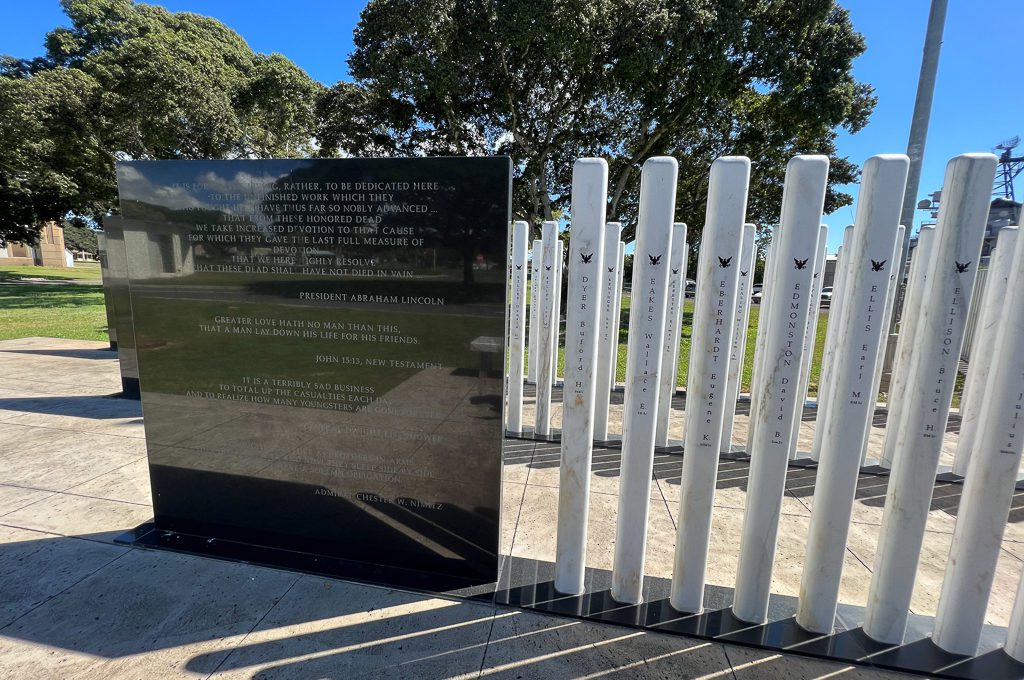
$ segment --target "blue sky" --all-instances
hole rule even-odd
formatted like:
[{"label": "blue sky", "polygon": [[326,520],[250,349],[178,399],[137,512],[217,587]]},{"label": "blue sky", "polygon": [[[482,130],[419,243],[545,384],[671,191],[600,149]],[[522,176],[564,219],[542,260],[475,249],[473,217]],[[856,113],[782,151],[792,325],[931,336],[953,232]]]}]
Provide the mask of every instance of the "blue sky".
[{"label": "blue sky", "polygon": [[[1024,59],[1012,50],[1024,25],[1024,3],[1019,0],[950,0],[920,192],[923,196],[940,187],[947,160],[958,153],[989,150],[1004,139],[1024,133]],[[855,77],[874,86],[880,100],[868,126],[855,136],[841,134],[838,151],[860,165],[871,154],[905,152],[930,0],[839,0],[851,13],[855,28],[866,38],[867,52],[855,62]],[[192,11],[216,17],[241,34],[257,52],[283,52],[318,80],[328,84],[347,77],[346,57],[352,48],[352,31],[363,3],[347,0],[291,0],[284,11],[279,0],[163,0],[157,3],[175,11]],[[57,0],[33,0],[12,3],[0,28],[0,52],[26,58],[41,54],[45,32],[67,22]],[[830,229],[830,253],[839,245],[842,227],[853,221],[855,206],[850,206],[824,218]],[[1020,180],[1017,191],[1024,193],[1024,180]]]}]

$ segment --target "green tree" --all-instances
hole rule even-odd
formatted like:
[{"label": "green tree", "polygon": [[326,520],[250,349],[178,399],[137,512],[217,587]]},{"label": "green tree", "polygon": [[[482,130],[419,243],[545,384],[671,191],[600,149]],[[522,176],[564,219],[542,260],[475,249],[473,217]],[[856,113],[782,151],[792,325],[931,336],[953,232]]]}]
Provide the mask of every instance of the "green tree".
[{"label": "green tree", "polygon": [[63,221],[61,225],[64,232],[64,238],[66,246],[69,250],[76,251],[82,251],[90,253],[96,256],[98,253],[98,242],[96,231],[89,225],[87,221],[79,217],[75,217]]},{"label": "green tree", "polygon": [[94,113],[99,100],[99,86],[95,79],[80,70],[64,69],[47,69],[29,77],[0,77],[0,147],[4,151],[0,159],[0,245],[9,241],[35,242],[40,227],[45,221],[56,220],[71,211],[87,214],[96,214],[106,210],[116,198],[112,177],[114,156],[97,142]]},{"label": "green tree", "polygon": [[[432,154],[509,154],[515,161],[514,208],[517,217],[537,223],[568,207],[572,160],[584,155],[607,157],[610,167],[609,218],[624,222],[627,241],[635,228],[640,168],[653,155],[672,155],[680,161],[677,218],[690,224],[695,245],[703,222],[709,165],[718,155],[749,155],[754,173],[748,217],[761,224],[776,223],[786,160],[796,153],[825,153],[833,159],[826,210],[850,204],[851,198],[833,187],[857,180],[857,166],[836,154],[834,140],[840,127],[854,133],[865,124],[874,105],[871,88],[852,78],[852,62],[864,49],[863,38],[853,30],[848,13],[832,0],[371,0],[361,15],[349,64],[357,83],[346,88],[345,102],[376,130],[390,132],[394,152]],[[322,152],[361,152],[358,142],[347,136],[350,148],[322,146]]]},{"label": "green tree", "polygon": [[[0,103],[22,107],[9,122],[0,121],[0,140],[22,139],[0,169],[0,238],[31,238],[45,219],[59,219],[69,212],[96,218],[116,208],[114,160],[134,159],[268,158],[305,156],[313,153],[315,106],[323,88],[284,56],[256,54],[239,35],[215,19],[126,0],[61,0],[72,27],[55,29],[46,36],[46,57],[29,61],[6,58],[0,63]],[[53,95],[68,96],[69,102],[55,101]]]}]

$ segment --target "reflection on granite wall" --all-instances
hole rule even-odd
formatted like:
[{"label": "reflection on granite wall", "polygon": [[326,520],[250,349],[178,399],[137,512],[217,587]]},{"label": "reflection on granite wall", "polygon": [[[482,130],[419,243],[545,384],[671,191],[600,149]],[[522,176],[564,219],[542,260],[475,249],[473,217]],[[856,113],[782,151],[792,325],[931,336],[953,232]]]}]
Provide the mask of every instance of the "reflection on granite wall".
[{"label": "reflection on granite wall", "polygon": [[122,217],[118,216],[106,216],[103,221],[105,248],[104,259],[105,267],[102,272],[108,322],[112,319],[117,345],[123,396],[134,399],[140,399],[139,377],[131,303],[129,295],[128,263]]},{"label": "reflection on granite wall", "polygon": [[488,581],[497,574],[506,246],[510,214],[511,164],[508,158],[425,158],[261,161],[173,161],[120,163],[118,177],[157,529]]}]

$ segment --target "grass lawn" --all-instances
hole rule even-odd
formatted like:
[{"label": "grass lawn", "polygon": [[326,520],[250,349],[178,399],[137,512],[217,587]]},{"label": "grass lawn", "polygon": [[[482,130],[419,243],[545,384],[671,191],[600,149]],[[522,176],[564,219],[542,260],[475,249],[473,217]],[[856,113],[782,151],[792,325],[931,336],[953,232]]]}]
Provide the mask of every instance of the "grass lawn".
[{"label": "grass lawn", "polygon": [[[677,386],[685,387],[688,373],[688,363],[692,330],[692,319],[694,308],[694,301],[688,298],[684,304],[677,379]],[[828,309],[822,309],[819,313],[813,363],[809,383],[808,395],[816,395],[824,346],[828,315]],[[748,391],[753,365],[753,357],[760,310],[760,306],[751,306],[744,361],[742,391]],[[616,378],[617,382],[624,382],[625,376],[629,309],[630,299],[628,294],[623,294],[622,311]],[[564,328],[563,335],[559,340],[558,375],[564,375]]]},{"label": "grass lawn", "polygon": [[106,318],[102,287],[94,284],[58,283],[15,283],[28,278],[34,278],[55,281],[71,279],[99,280],[100,274],[99,264],[85,263],[70,269],[23,266],[0,266],[0,340],[37,336],[91,340],[107,340]]},{"label": "grass lawn", "polygon": [[78,263],[72,268],[59,268],[28,266],[0,265],[0,282],[30,278],[39,278],[49,280],[67,280],[71,279],[84,280],[101,280],[101,272],[99,263]]}]

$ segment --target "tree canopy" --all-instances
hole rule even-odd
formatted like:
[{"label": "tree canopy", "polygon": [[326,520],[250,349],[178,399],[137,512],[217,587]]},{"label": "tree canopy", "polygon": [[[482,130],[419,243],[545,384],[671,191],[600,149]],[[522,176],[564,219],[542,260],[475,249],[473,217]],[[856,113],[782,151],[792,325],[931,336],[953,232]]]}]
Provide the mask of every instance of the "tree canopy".
[{"label": "tree canopy", "polygon": [[42,222],[74,215],[99,218],[117,206],[113,164],[118,159],[505,154],[514,158],[514,215],[535,224],[567,214],[573,160],[598,155],[610,162],[609,219],[623,222],[625,239],[632,240],[637,216],[640,169],[647,157],[673,155],[680,163],[676,218],[690,225],[690,243],[696,246],[704,216],[709,165],[719,155],[747,155],[754,163],[748,217],[763,226],[777,223],[786,162],[797,153],[825,153],[832,160],[826,212],[850,204],[851,198],[836,187],[857,181],[858,167],[835,152],[838,131],[856,132],[866,124],[875,102],[871,87],[853,79],[852,62],[865,48],[846,11],[833,0],[370,0],[361,15],[348,63],[353,80],[324,88],[283,55],[255,53],[238,34],[215,19],[125,0],[61,0],[71,28],[56,28],[45,37],[46,55],[30,61],[0,56],[0,145],[0,239],[31,240]]},{"label": "tree canopy", "polygon": [[316,102],[323,88],[283,55],[255,53],[239,35],[215,19],[125,0],[61,0],[72,27],[55,29],[46,36],[46,56],[28,61],[3,56],[0,67],[0,139],[6,154],[0,165],[0,239],[32,240],[45,220],[58,220],[68,213],[100,218],[116,206],[115,159],[261,158],[306,156],[312,154]]},{"label": "tree canopy", "polygon": [[[556,218],[568,208],[572,163],[580,156],[603,156],[610,164],[609,220],[623,221],[627,240],[635,227],[640,166],[651,155],[672,155],[680,161],[676,217],[694,227],[703,223],[709,165],[718,155],[749,155],[754,175],[748,214],[752,220],[766,225],[777,221],[786,161],[797,153],[825,153],[833,159],[826,211],[850,204],[851,198],[834,187],[857,180],[857,166],[835,153],[837,129],[855,132],[865,125],[875,101],[870,87],[852,78],[852,62],[864,49],[863,38],[853,30],[847,11],[829,0],[371,0],[361,15],[349,64],[357,85],[338,86],[328,94],[336,103],[321,112],[320,129],[337,133],[322,138],[320,154],[378,152],[433,154],[509,154],[515,162],[514,207],[517,217],[534,222]],[[355,118],[362,120],[363,136],[342,134]]]},{"label": "tree canopy", "polygon": [[82,217],[73,217],[62,222],[65,244],[67,248],[73,251],[82,251],[90,253],[94,256],[98,255],[99,248],[96,232]]}]

